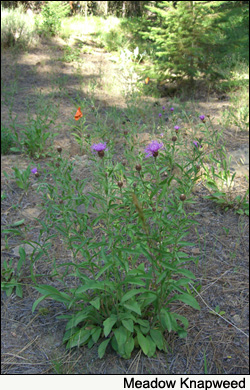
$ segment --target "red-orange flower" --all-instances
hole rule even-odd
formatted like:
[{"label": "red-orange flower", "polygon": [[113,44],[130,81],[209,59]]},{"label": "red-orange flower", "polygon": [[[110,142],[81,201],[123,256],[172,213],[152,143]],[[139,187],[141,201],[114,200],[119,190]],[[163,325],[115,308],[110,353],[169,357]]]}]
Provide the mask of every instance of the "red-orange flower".
[{"label": "red-orange flower", "polygon": [[148,76],[145,80],[145,84],[147,85],[148,83],[149,85],[150,79]]},{"label": "red-orange flower", "polygon": [[79,107],[75,115],[75,119],[76,121],[80,119],[82,116],[83,118],[83,115],[81,111],[81,108]]}]

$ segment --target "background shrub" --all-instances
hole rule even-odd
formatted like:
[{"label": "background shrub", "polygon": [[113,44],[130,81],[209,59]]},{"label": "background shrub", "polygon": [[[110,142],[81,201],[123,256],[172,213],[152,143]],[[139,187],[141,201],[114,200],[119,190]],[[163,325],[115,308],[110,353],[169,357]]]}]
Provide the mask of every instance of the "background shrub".
[{"label": "background shrub", "polygon": [[39,21],[38,17],[36,23],[39,28],[40,32],[46,35],[54,36],[61,31],[61,22],[63,17],[67,16],[70,12],[70,5],[61,1],[48,1],[42,6],[41,15],[42,19],[40,27],[39,25]]},{"label": "background shrub", "polygon": [[32,14],[26,14],[23,7],[19,6],[18,8],[1,8],[1,43],[2,47],[11,47],[15,46],[22,47],[27,47],[36,40],[36,36],[34,20]]}]

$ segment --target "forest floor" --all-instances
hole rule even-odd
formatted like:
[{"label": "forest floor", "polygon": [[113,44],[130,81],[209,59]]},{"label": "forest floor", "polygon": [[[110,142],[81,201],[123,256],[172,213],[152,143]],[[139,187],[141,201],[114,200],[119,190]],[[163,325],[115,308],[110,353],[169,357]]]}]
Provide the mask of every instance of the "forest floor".
[{"label": "forest floor", "polygon": [[[248,300],[249,216],[236,214],[232,209],[225,211],[208,199],[204,199],[205,189],[200,185],[194,193],[196,210],[200,210],[198,230],[199,236],[191,230],[188,239],[194,243],[193,254],[199,257],[199,261],[193,269],[201,289],[197,298],[202,310],[195,312],[192,308],[182,307],[183,312],[190,321],[187,339],[180,339],[170,333],[168,337],[169,353],[158,352],[152,359],[135,350],[128,361],[121,358],[110,349],[103,359],[98,359],[97,346],[90,349],[84,347],[67,351],[62,343],[66,322],[55,318],[65,312],[62,304],[51,301],[43,301],[42,306],[47,310],[31,312],[32,305],[39,295],[35,289],[27,284],[23,288],[23,298],[2,293],[2,328],[1,333],[2,355],[2,374],[205,374],[249,374],[248,349],[249,304]],[[80,56],[81,61],[68,63],[62,60],[64,41],[56,37],[25,53],[14,54],[7,50],[2,50],[1,69],[2,91],[1,96],[2,108],[1,122],[7,126],[10,120],[10,106],[13,117],[18,116],[18,123],[25,123],[27,118],[27,103],[33,113],[41,95],[59,107],[59,116],[52,130],[61,133],[55,137],[54,145],[63,147],[63,152],[82,164],[78,167],[83,178],[91,175],[87,156],[70,133],[67,122],[75,114],[79,101],[86,98],[105,116],[115,108],[121,117],[126,117],[127,107],[125,97],[120,93],[123,81],[119,65],[110,54],[88,43],[90,50]],[[25,197],[12,179],[8,182],[3,172],[11,175],[13,165],[25,169],[31,160],[23,154],[1,155],[1,185],[6,197],[2,201],[1,216],[3,229],[24,218],[25,222],[22,228],[26,235],[25,240],[36,240],[39,229],[37,219],[41,212],[37,205],[38,201],[35,186],[35,178],[31,179],[33,185]],[[185,109],[191,113],[195,111],[210,117],[215,128],[221,129],[220,121],[224,110],[232,104],[226,98],[222,100],[215,92],[205,96],[201,90],[196,99],[186,100],[181,103],[173,103],[173,98],[163,97],[158,99],[147,97],[141,101],[142,107],[150,107],[152,115],[158,115],[159,108],[154,104],[157,99],[159,106],[176,107],[185,103]],[[249,176],[249,134],[231,126],[224,130],[223,139],[228,155],[232,155],[231,169],[236,172],[233,191],[235,195],[243,194],[248,185],[245,175]],[[9,236],[7,244],[2,233],[1,252],[2,261],[13,259],[14,263],[18,261],[18,251],[23,236]],[[52,249],[58,258],[68,255],[59,241]],[[94,119],[94,114],[89,106],[87,116],[90,132]],[[217,307],[226,313],[221,317],[210,312]],[[40,166],[45,166],[49,158],[39,160]]]}]

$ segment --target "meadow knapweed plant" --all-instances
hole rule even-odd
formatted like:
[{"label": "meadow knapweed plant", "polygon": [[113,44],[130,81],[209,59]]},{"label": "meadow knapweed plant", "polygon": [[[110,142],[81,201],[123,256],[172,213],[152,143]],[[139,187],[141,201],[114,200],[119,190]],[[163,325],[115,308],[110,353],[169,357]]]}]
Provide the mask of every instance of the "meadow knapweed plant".
[{"label": "meadow knapweed plant", "polygon": [[[185,203],[191,201],[190,197],[192,184],[195,180],[195,167],[186,169],[184,162],[180,165],[183,175],[180,180],[176,177],[177,187],[172,187],[173,174],[170,169],[168,177],[161,176],[175,157],[175,147],[171,144],[164,145],[154,139],[145,149],[145,157],[154,157],[154,161],[150,160],[143,162],[143,155],[125,144],[127,161],[135,162],[131,170],[128,164],[114,163],[112,157],[108,159],[103,158],[107,147],[107,143],[96,143],[91,146],[91,151],[102,159],[101,165],[98,160],[93,159],[92,190],[85,191],[86,180],[74,176],[74,166],[65,159],[58,158],[57,162],[51,165],[52,184],[41,183],[40,189],[43,193],[46,212],[46,218],[42,223],[41,235],[47,243],[46,236],[51,237],[51,229],[61,235],[67,247],[72,253],[72,261],[60,262],[53,261],[53,272],[62,283],[62,288],[57,288],[46,285],[38,285],[37,290],[43,295],[33,304],[33,312],[41,300],[49,297],[64,304],[72,312],[59,317],[67,319],[66,331],[64,337],[67,349],[86,344],[90,348],[99,341],[98,354],[102,359],[109,344],[122,358],[129,358],[134,348],[140,347],[146,356],[154,356],[156,349],[167,351],[165,332],[177,332],[180,337],[187,337],[188,320],[171,308],[174,302],[180,301],[198,310],[200,306],[190,292],[190,285],[195,277],[188,268],[188,262],[195,259],[182,249],[193,244],[184,240],[190,224],[194,223],[185,212]],[[67,279],[70,275],[72,286]],[[114,150],[110,146],[109,155]],[[47,249],[40,248],[45,254]]]}]

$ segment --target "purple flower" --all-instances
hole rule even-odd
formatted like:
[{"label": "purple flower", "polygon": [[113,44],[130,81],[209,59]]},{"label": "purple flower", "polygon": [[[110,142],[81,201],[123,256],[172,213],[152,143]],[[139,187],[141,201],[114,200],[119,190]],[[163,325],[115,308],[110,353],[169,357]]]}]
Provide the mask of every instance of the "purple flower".
[{"label": "purple flower", "polygon": [[91,146],[92,152],[93,153],[97,152],[98,153],[99,157],[103,157],[104,155],[104,151],[109,149],[106,149],[106,142],[104,143],[94,144]]},{"label": "purple flower", "polygon": [[163,106],[162,108],[163,112],[165,110],[165,106]]},{"label": "purple flower", "polygon": [[174,110],[173,106],[171,109],[170,107],[170,111],[173,112]]},{"label": "purple flower", "polygon": [[159,135],[163,138],[164,137],[164,133],[162,133]]},{"label": "purple flower", "polygon": [[200,115],[199,117],[201,121],[204,121],[205,117],[204,115]]},{"label": "purple flower", "polygon": [[145,150],[146,156],[145,156],[146,158],[151,156],[156,157],[157,157],[158,153],[159,152],[157,151],[163,147],[163,144],[158,142],[159,141],[152,141],[146,148]]},{"label": "purple flower", "polygon": [[37,168],[36,167],[32,169],[31,172],[31,173],[36,174],[37,172]]},{"label": "purple flower", "polygon": [[181,128],[179,126],[175,126],[174,128],[175,130],[179,130]]},{"label": "purple flower", "polygon": [[194,146],[197,148],[200,148],[198,147],[202,148],[202,145],[198,145],[200,144],[196,141],[193,141]]},{"label": "purple flower", "polygon": [[162,115],[163,114],[159,113],[159,117],[162,117]]},{"label": "purple flower", "polygon": [[104,151],[106,148],[106,141],[105,143],[93,144],[91,147],[92,151],[97,151],[95,152]]}]

